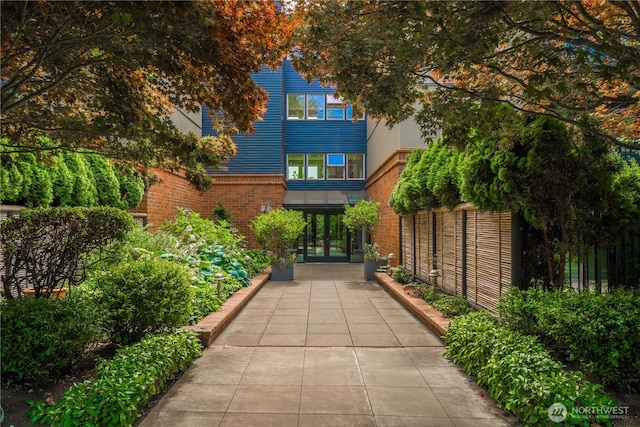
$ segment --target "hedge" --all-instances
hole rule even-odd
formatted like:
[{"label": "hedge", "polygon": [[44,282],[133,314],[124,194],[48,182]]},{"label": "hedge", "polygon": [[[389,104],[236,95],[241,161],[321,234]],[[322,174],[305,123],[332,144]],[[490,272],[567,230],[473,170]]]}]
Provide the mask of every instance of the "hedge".
[{"label": "hedge", "polygon": [[4,153],[0,150],[0,202],[22,205],[29,207],[70,206],[90,206],[135,207],[140,204],[144,190],[144,181],[132,170],[121,172],[105,157],[95,154],[86,154],[66,152],[48,157],[46,161],[37,159],[33,153]]},{"label": "hedge", "polygon": [[600,294],[589,291],[577,292],[572,289],[566,289],[549,292],[532,288],[524,292],[513,287],[502,297],[499,308],[503,325],[524,334],[535,335],[549,347],[569,361],[577,363],[583,371],[596,375],[603,384],[610,387],[623,390],[640,387],[640,296],[624,290],[614,290]]},{"label": "hedge", "polygon": [[495,320],[487,312],[474,312],[469,314],[456,317],[452,320],[444,338],[448,346],[446,354],[476,380],[479,385],[487,387],[491,396],[499,406],[511,412],[526,425],[547,426],[557,425],[549,418],[550,407],[555,404],[562,404],[568,410],[563,425],[587,426],[594,422],[604,425],[612,426],[609,415],[580,413],[580,408],[618,408],[618,402],[606,395],[602,386],[589,382],[581,372],[564,370],[562,364],[553,358],[545,347],[534,337],[525,335],[497,325]]}]

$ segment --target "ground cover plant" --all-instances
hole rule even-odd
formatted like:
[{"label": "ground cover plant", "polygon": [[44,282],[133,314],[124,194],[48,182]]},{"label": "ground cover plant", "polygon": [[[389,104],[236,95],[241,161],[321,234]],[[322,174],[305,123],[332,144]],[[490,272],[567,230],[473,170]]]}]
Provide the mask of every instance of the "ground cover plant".
[{"label": "ground cover plant", "polygon": [[548,426],[557,425],[549,418],[549,409],[551,405],[559,403],[567,407],[567,416],[562,425],[588,426],[595,422],[601,425],[612,426],[609,414],[581,414],[572,409],[582,407],[613,408],[619,406],[615,400],[606,395],[601,385],[590,382],[581,372],[564,370],[562,364],[553,358],[548,350],[534,337],[522,334],[498,325],[496,320],[485,312],[475,312],[452,319],[444,339],[448,347],[446,354],[476,380],[479,385],[487,387],[491,396],[499,406],[511,412],[526,425]]},{"label": "ground cover plant", "polygon": [[600,294],[590,291],[577,292],[569,288],[551,292],[533,288],[525,291],[512,288],[501,299],[499,309],[502,324],[510,329],[524,334],[536,336],[550,348],[569,362],[575,363],[585,372],[596,375],[603,384],[611,388],[626,391],[640,388],[640,297],[631,292],[619,289]]},{"label": "ground cover plant", "polygon": [[121,348],[113,358],[98,365],[96,378],[74,385],[54,406],[49,406],[42,402],[31,402],[29,413],[31,422],[56,426],[96,426],[131,426],[140,414],[140,409],[146,405],[153,396],[162,391],[166,383],[185,369],[201,354],[202,348],[199,340],[193,332],[182,331],[171,334],[148,335],[139,342],[130,346]]},{"label": "ground cover plant", "polygon": [[421,298],[443,314],[448,317],[452,317],[470,312],[472,309],[464,298],[453,295],[446,294],[439,291],[435,286],[416,281],[414,275],[408,270],[401,266],[391,268],[390,275],[396,282],[406,285],[404,288],[405,291]]}]

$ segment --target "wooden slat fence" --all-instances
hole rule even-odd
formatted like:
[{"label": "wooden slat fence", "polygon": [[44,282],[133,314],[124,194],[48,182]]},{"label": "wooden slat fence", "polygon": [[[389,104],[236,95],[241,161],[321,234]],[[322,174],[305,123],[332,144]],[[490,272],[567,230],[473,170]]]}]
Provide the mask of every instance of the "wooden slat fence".
[{"label": "wooden slat fence", "polygon": [[428,281],[435,255],[440,273],[438,279],[438,286],[447,293],[459,296],[465,296],[472,305],[496,312],[500,296],[510,286],[512,274],[511,264],[511,212],[481,212],[470,204],[461,205],[450,211],[445,208],[420,212],[413,216],[403,217],[402,239],[403,257],[401,261],[403,266],[414,273],[421,280]]}]

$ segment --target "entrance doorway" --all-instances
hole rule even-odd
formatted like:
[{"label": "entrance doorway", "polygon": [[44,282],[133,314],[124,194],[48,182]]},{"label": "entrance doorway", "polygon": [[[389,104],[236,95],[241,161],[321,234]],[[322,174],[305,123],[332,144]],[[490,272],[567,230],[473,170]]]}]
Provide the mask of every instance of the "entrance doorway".
[{"label": "entrance doorway", "polygon": [[349,231],[341,222],[344,215],[344,209],[335,209],[309,209],[301,210],[307,223],[304,233],[296,243],[298,262],[363,262],[365,236],[362,230],[358,230],[354,233]]},{"label": "entrance doorway", "polygon": [[324,212],[305,212],[305,217],[307,221],[307,226],[304,238],[303,253],[304,262],[348,262],[351,245],[349,232],[342,222],[343,212]]}]

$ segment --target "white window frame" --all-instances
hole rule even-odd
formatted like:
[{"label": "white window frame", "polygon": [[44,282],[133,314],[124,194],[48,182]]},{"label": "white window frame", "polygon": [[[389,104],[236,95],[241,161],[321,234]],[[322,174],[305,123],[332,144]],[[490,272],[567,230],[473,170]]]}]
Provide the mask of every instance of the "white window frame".
[{"label": "white window frame", "polygon": [[[287,93],[287,108],[286,112],[287,120],[305,120],[306,116],[306,104],[307,106],[306,94],[294,93]],[[290,106],[289,97],[291,96],[302,97],[302,113],[303,113],[301,118],[296,116],[290,116]]]},{"label": "white window frame", "polygon": [[[306,179],[306,157],[305,153],[288,153],[287,156],[287,180],[293,180],[297,181]],[[289,160],[291,155],[297,155],[302,156],[302,172],[300,177],[296,178],[290,177],[290,168],[293,166],[290,166]]]},{"label": "white window frame", "polygon": [[[319,180],[326,180],[326,159],[324,153],[306,153],[305,156],[306,175],[306,179],[314,181]],[[320,156],[322,159],[322,166],[323,167],[319,168],[315,165],[311,166],[309,160],[309,156]],[[310,168],[314,168],[314,172],[315,178],[311,178],[312,172],[311,174],[312,169]]]},{"label": "white window frame", "polygon": [[[327,153],[326,158],[327,180],[345,180],[347,175],[346,166],[347,161],[345,153]],[[329,172],[330,168],[342,168],[342,177],[336,178],[331,178]],[[331,156],[341,156],[342,160],[341,164],[332,165],[329,160]]]},{"label": "white window frame", "polygon": [[[352,104],[347,104],[346,108],[346,112],[345,114],[346,120],[354,120],[353,113],[352,115],[353,108]],[[361,116],[362,117],[358,117],[357,120],[363,120],[365,117],[365,113],[363,112]]]},{"label": "white window frame", "polygon": [[[343,121],[346,120],[346,108],[345,104],[342,99],[334,96],[336,94],[327,94],[325,103],[326,119],[329,120],[339,120]],[[340,104],[340,109],[342,112],[342,117],[336,118],[330,117],[329,111],[330,109],[329,105],[331,100],[332,105]],[[338,110],[339,108],[333,107],[334,110]]]},{"label": "white window frame", "polygon": [[[326,119],[326,99],[324,94],[306,94],[306,101],[305,105],[306,119],[311,120],[317,121]],[[322,107],[322,116],[317,118],[317,115],[311,116],[309,112],[309,104],[311,99],[316,99],[321,100],[322,104],[321,109]]]},{"label": "white window frame", "polygon": [[[346,153],[346,179],[349,180],[364,180],[366,177],[366,154],[364,153]],[[353,178],[349,176],[349,166],[350,162],[349,159],[349,155],[361,155],[362,157],[362,163],[361,167],[362,167],[363,176],[360,178]]]}]

